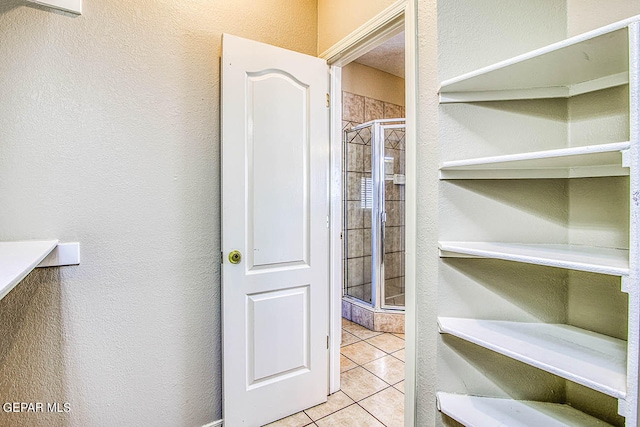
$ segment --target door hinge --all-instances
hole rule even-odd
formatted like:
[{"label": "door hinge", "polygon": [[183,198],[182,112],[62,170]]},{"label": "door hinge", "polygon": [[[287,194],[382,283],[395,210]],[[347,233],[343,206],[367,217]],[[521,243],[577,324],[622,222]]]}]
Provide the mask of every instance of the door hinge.
[{"label": "door hinge", "polygon": [[326,93],[326,107],[330,107],[330,94],[328,93]]},{"label": "door hinge", "polygon": [[340,240],[343,240],[343,232],[341,232],[340,235]]},{"label": "door hinge", "polygon": [[326,220],[327,222],[327,228],[330,228],[330,218],[328,215]]},{"label": "door hinge", "polygon": [[221,251],[220,262],[222,265],[224,261],[224,252]]},{"label": "door hinge", "polygon": [[326,348],[329,349],[329,336],[325,337],[327,338],[326,343]]}]

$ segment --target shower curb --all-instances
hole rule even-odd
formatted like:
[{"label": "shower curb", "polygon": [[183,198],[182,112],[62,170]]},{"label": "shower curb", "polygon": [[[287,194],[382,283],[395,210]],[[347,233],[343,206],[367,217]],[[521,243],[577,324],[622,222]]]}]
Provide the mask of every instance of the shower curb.
[{"label": "shower curb", "polygon": [[342,303],[342,317],[373,331],[380,332],[401,333],[405,333],[405,318],[404,311],[379,309],[377,310],[373,308],[354,301],[349,298],[343,298]]}]

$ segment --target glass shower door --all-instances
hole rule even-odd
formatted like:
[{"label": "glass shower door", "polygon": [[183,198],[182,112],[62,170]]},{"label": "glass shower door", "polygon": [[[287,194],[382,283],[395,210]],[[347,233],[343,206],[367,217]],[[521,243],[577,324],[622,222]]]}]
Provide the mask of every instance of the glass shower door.
[{"label": "glass shower door", "polygon": [[345,131],[344,136],[343,179],[345,192],[343,269],[345,294],[378,308],[403,309],[404,303],[404,119],[390,119],[373,121]]},{"label": "glass shower door", "polygon": [[385,220],[382,225],[383,233],[383,247],[382,252],[384,268],[384,279],[381,283],[380,308],[403,309],[405,304],[405,283],[404,279],[405,263],[404,253],[405,249],[404,235],[405,201],[405,124],[395,124],[383,125],[384,144],[380,144],[384,154],[384,193],[381,198]]},{"label": "glass shower door", "polygon": [[362,128],[354,128],[345,132],[345,145],[343,161],[343,177],[345,196],[344,222],[345,228],[343,236],[344,247],[343,256],[343,263],[345,294],[371,304],[372,300],[372,257],[371,242],[372,224],[371,220],[373,201],[372,166],[372,139],[370,126]]}]

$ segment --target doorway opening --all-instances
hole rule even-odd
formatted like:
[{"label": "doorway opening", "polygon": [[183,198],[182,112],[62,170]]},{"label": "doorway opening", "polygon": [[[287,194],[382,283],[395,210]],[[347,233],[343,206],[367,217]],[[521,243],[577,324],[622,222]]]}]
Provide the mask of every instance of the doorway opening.
[{"label": "doorway opening", "polygon": [[341,165],[343,194],[343,254],[343,317],[375,331],[404,333],[404,320],[402,316],[405,303],[404,263],[405,173],[406,143],[405,118],[405,78],[404,32],[401,26],[397,34],[378,45],[342,68],[342,104],[343,156]]},{"label": "doorway opening", "polygon": [[[405,333],[404,368],[405,426],[414,424],[415,356],[415,257],[416,211],[415,187],[416,119],[416,42],[415,3],[410,1],[398,1],[359,29],[321,55],[331,65],[332,133],[331,199],[332,304],[330,391],[334,393],[340,389],[340,343],[342,316],[373,329],[386,327],[389,332]],[[387,76],[374,82],[373,75]],[[361,145],[350,147],[350,142]],[[381,142],[375,142],[376,134]]]},{"label": "doorway opening", "polygon": [[339,149],[341,156],[338,166],[341,191],[340,200],[331,201],[340,205],[339,213],[341,220],[340,273],[337,278],[340,289],[340,312],[342,318],[376,332],[405,333],[405,240],[406,130],[405,33],[404,16],[400,15],[399,19],[347,58],[342,58],[339,65],[333,67],[335,86],[340,87],[334,94],[339,115],[334,115],[334,127],[340,129],[339,146],[334,145],[334,150]]}]

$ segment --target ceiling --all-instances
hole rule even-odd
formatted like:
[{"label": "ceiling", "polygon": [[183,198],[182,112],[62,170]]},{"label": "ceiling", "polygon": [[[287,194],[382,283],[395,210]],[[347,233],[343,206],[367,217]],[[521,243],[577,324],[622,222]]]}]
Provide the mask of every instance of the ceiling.
[{"label": "ceiling", "polygon": [[375,48],[354,61],[355,62],[377,69],[402,78],[405,78],[404,55],[404,41],[405,33],[403,31],[390,39],[383,44]]}]

